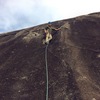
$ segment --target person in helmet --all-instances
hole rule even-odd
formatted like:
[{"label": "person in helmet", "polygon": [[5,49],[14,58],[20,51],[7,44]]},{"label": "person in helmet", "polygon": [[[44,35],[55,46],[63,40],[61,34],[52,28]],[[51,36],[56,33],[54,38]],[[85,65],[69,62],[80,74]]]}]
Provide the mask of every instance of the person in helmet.
[{"label": "person in helmet", "polygon": [[45,35],[45,39],[43,40],[43,44],[49,44],[49,41],[52,40],[52,34],[53,30],[57,30],[56,31],[61,29],[59,28],[52,27],[52,25],[50,21],[47,26],[44,30]]}]

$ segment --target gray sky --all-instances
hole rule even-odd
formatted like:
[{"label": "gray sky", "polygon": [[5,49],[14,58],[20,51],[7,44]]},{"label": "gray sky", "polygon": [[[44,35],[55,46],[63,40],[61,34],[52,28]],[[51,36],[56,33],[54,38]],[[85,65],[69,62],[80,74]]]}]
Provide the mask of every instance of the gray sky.
[{"label": "gray sky", "polygon": [[0,33],[5,32],[12,31],[29,27],[31,27],[51,21],[61,20],[71,18],[78,16],[95,12],[100,12],[100,0],[0,0]]}]

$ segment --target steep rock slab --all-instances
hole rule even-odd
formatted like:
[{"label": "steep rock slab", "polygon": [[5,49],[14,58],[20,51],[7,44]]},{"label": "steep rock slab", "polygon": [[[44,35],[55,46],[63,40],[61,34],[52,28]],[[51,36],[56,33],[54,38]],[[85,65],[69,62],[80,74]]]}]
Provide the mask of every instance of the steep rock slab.
[{"label": "steep rock slab", "polygon": [[[71,19],[58,21],[51,23],[55,27],[63,27],[57,32],[54,31],[53,38],[51,42],[48,47],[48,60],[49,82],[49,100],[100,100],[100,45],[100,15],[99,13],[95,13],[86,16],[82,16]],[[46,24],[34,27],[13,32],[6,33],[0,35],[0,90],[0,100],[45,100],[46,92],[46,74],[45,69],[46,71],[45,64],[45,45],[42,44],[42,40],[44,31],[43,30],[46,26],[48,24]]]}]

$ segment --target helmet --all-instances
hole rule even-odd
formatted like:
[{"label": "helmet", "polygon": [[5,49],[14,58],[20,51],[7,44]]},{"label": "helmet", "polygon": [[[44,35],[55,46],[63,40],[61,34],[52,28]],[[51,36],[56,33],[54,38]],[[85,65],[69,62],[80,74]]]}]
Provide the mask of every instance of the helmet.
[{"label": "helmet", "polygon": [[48,22],[48,24],[51,24],[51,22]]}]

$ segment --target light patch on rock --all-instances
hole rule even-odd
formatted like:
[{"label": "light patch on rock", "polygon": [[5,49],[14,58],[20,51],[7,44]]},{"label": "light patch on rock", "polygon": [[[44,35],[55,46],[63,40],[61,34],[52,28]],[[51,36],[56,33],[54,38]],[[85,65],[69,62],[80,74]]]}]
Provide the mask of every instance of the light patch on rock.
[{"label": "light patch on rock", "polygon": [[22,35],[25,31],[26,30],[21,30],[23,31],[19,31],[15,36],[15,38],[16,38]]},{"label": "light patch on rock", "polygon": [[22,90],[18,90],[19,94],[21,91]]},{"label": "light patch on rock", "polygon": [[16,82],[12,87],[14,91],[18,91],[22,89],[23,88],[23,84],[20,82]]},{"label": "light patch on rock", "polygon": [[97,57],[100,58],[100,54],[98,54]]},{"label": "light patch on rock", "polygon": [[66,22],[65,24],[60,27],[70,29],[70,26],[69,22]]},{"label": "light patch on rock", "polygon": [[14,54],[14,51],[11,51],[12,54]]},{"label": "light patch on rock", "polygon": [[80,81],[87,80],[87,77],[85,76],[80,76],[80,78],[79,76],[77,80]]},{"label": "light patch on rock", "polygon": [[22,80],[27,80],[29,78],[26,76],[21,77]]},{"label": "light patch on rock", "polygon": [[23,40],[28,43],[34,38],[38,37],[39,35],[39,33],[31,31],[30,30],[29,34],[24,37]]},{"label": "light patch on rock", "polygon": [[94,97],[92,100],[96,100]]},{"label": "light patch on rock", "polygon": [[96,13],[98,14],[91,14],[87,16],[92,16],[100,18],[100,14]]}]

